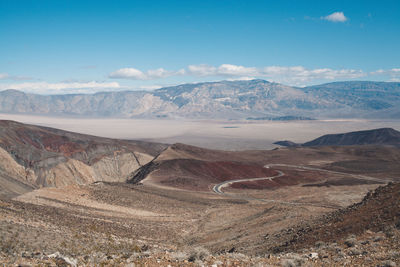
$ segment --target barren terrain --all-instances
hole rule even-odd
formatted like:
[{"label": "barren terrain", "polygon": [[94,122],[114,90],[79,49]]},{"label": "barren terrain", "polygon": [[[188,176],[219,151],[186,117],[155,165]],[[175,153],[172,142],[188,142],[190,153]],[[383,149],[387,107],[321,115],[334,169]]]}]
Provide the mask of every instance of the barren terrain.
[{"label": "barren terrain", "polygon": [[[370,191],[391,181],[400,182],[400,148],[388,146],[346,146],[279,148],[272,150],[225,151],[213,150],[182,144],[168,146],[104,139],[67,133],[68,140],[57,141],[57,131],[18,124],[20,141],[3,147],[33,146],[32,139],[37,141],[35,154],[21,154],[18,162],[4,150],[2,171],[7,171],[9,165],[16,169],[2,175],[3,187],[12,185],[18,190],[0,196],[0,262],[9,265],[27,264],[72,265],[94,265],[123,266],[136,264],[154,266],[210,265],[225,266],[254,266],[304,264],[312,266],[341,266],[345,264],[372,266],[399,263],[400,255],[396,254],[399,247],[398,215],[395,209],[399,199],[398,186],[391,185],[371,195]],[[115,159],[115,152],[122,148],[136,155],[140,153],[150,156],[139,168],[131,169],[123,180],[70,180],[70,184],[56,184],[39,188],[38,183],[30,183],[26,175],[30,165],[24,165],[26,157],[34,156],[38,159],[44,156],[53,155],[80,160],[80,148],[85,146],[87,141],[97,148],[88,155],[87,168],[111,154]],[[364,223],[380,218],[372,227],[353,227],[354,221],[351,216],[365,217]],[[363,204],[347,207],[362,200],[367,193],[373,201],[365,209]],[[217,192],[212,188],[226,181],[230,182]],[[388,195],[388,209],[384,208],[382,193]],[[135,158],[125,158],[125,164],[138,164]],[[41,166],[31,170],[33,177],[42,171]],[[325,238],[324,231],[342,233]],[[349,237],[355,245],[346,245]],[[112,150],[98,149],[112,145]],[[3,137],[3,145],[11,140]],[[76,142],[80,146],[64,146]],[[109,165],[117,171],[119,165]],[[314,232],[312,238],[304,233]],[[375,209],[370,217],[365,215]],[[70,173],[60,170],[59,174]],[[54,137],[45,139],[44,135]]]}]

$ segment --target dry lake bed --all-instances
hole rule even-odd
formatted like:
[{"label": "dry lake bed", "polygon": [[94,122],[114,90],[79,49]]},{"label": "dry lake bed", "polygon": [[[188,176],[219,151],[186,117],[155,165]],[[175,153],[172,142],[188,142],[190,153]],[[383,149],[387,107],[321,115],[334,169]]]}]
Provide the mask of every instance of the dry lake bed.
[{"label": "dry lake bed", "polygon": [[192,120],[144,119],[87,118],[68,118],[22,115],[0,114],[0,120],[14,120],[19,122],[51,127],[81,133],[113,138],[143,140],[167,143],[183,143],[207,148],[229,150],[271,149],[275,147],[272,142],[283,140],[289,140],[300,143],[311,140],[325,134],[329,134],[388,127],[400,130],[400,120],[361,120],[347,119],[279,122],[273,121],[226,121]]}]

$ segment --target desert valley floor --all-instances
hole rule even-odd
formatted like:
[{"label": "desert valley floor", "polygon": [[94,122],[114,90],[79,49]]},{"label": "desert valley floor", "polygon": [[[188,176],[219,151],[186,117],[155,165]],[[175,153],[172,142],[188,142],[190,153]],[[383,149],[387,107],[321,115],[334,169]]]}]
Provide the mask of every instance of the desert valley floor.
[{"label": "desert valley floor", "polygon": [[117,140],[95,137],[6,121],[2,121],[0,200],[0,262],[6,265],[31,264],[65,265],[150,266],[212,265],[221,266],[299,266],[303,264],[313,266],[341,266],[345,265],[384,266],[399,263],[400,225],[399,211],[400,151],[399,147],[370,145],[362,146],[278,147],[270,150],[223,151],[207,149],[179,143],[173,145]]},{"label": "desert valley floor", "polygon": [[215,120],[196,120],[182,119],[178,120],[168,119],[136,119],[102,118],[56,117],[51,117],[35,115],[15,114],[6,114],[0,113],[0,120],[13,120],[25,123],[51,127],[68,131],[118,139],[146,140],[152,142],[158,142],[171,144],[180,143],[213,149],[228,150],[258,150],[262,149],[269,150],[277,147],[273,143],[279,140],[289,140],[300,143],[311,140],[325,134],[331,134],[387,127],[393,128],[400,131],[400,120],[335,119],[302,121],[237,121]]}]

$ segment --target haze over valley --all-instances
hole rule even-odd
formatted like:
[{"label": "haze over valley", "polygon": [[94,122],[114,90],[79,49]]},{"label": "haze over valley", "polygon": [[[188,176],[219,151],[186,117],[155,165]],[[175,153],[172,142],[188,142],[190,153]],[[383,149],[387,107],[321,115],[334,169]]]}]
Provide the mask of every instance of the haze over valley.
[{"label": "haze over valley", "polygon": [[0,114],[0,119],[8,119],[30,124],[46,126],[81,133],[112,138],[136,140],[144,140],[171,144],[176,143],[184,143],[212,149],[238,150],[259,149],[272,149],[276,147],[273,143],[280,140],[290,140],[298,143],[302,143],[325,134],[389,127],[400,130],[400,120],[377,120],[355,119],[290,121],[248,121],[198,120],[145,119],[86,118],[77,118],[51,117],[32,115],[6,114]]}]

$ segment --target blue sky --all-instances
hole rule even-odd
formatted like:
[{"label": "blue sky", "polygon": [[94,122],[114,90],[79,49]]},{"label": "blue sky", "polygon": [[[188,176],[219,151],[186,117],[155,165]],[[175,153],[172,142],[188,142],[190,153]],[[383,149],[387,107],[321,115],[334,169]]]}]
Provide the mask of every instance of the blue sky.
[{"label": "blue sky", "polygon": [[148,89],[189,82],[259,78],[299,86],[342,80],[363,80],[400,81],[400,1],[252,1],[60,1],[41,1],[0,0],[0,90],[11,88],[40,93],[90,92],[109,90],[129,90]]}]

